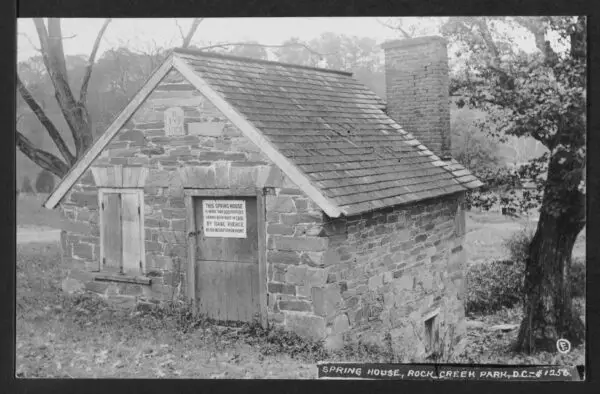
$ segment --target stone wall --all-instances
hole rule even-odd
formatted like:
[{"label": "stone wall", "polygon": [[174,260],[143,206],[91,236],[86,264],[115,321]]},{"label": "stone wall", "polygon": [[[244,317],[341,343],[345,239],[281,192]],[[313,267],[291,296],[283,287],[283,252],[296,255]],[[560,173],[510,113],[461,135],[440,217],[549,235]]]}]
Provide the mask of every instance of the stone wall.
[{"label": "stone wall", "polygon": [[424,145],[437,155],[441,157],[451,153],[450,134],[450,113],[449,90],[448,61],[446,42],[444,38],[435,36],[400,40],[384,43],[386,84],[387,110],[388,115],[397,121],[407,131],[413,134]]},{"label": "stone wall", "polygon": [[325,267],[326,251],[328,247],[328,238],[322,236],[323,213],[313,202],[305,197],[299,190],[291,188],[276,189],[276,194],[267,196],[267,250],[268,300],[269,322],[294,330],[301,335],[321,339],[325,337],[325,320],[317,314],[318,306],[313,301],[313,290],[324,287],[327,277],[327,271]]},{"label": "stone wall", "polygon": [[[202,176],[201,186],[208,188],[229,188],[263,182],[266,187],[266,219],[267,305],[269,322],[292,330],[302,335],[325,340],[329,347],[340,347],[344,338],[372,336],[379,343],[388,332],[397,351],[420,360],[426,350],[415,337],[423,334],[423,323],[419,319],[437,308],[441,337],[452,337],[445,344],[455,344],[465,329],[459,322],[464,314],[462,304],[464,214],[458,211],[461,197],[457,195],[407,206],[401,206],[348,218],[330,219],[285,176],[274,170],[272,163],[215,108],[177,74],[171,73],[149,97],[92,165],[146,166],[149,170],[144,189],[145,258],[146,264],[144,275],[152,279],[152,285],[93,281],[99,267],[98,193],[91,171],[87,171],[61,202],[61,208],[71,221],[71,226],[62,233],[63,259],[72,265],[69,280],[124,305],[132,305],[141,300],[163,301],[185,294],[187,259],[186,215],[183,187],[186,169],[195,168]],[[185,116],[185,132],[179,136],[166,136],[164,126],[164,111],[175,106],[182,108]],[[416,347],[405,348],[405,344],[420,344]]]},{"label": "stone wall", "polygon": [[[148,167],[149,171],[144,188],[145,261],[145,275],[152,278],[152,286],[98,282],[93,280],[94,272],[99,270],[100,244],[98,217],[98,192],[90,169],[76,183],[61,203],[61,208],[72,224],[62,235],[63,258],[74,266],[69,277],[84,282],[87,289],[105,295],[117,295],[111,299],[123,298],[128,304],[140,297],[164,300],[184,294],[187,259],[186,216],[181,170],[191,167],[211,175],[204,178],[201,187],[214,188],[248,186],[267,169],[274,167],[261,151],[221,114],[211,103],[180,76],[176,71],[172,71],[151,94],[91,166],[115,165]],[[171,107],[180,107],[184,113],[184,134],[179,136],[165,135],[164,112]],[[276,173],[282,186],[292,187],[282,174]]]},{"label": "stone wall", "polygon": [[[461,339],[465,332],[463,299],[464,287],[463,271],[466,257],[462,246],[465,235],[465,218],[462,206],[463,195],[461,193],[442,198],[429,200],[406,206],[398,206],[352,217],[333,220],[324,225],[329,241],[325,265],[328,270],[327,282],[320,295],[324,301],[320,310],[327,322],[327,341],[331,347],[340,347],[344,338],[360,339],[384,346],[390,341],[395,352],[406,361],[423,361],[426,355],[433,350],[447,354]],[[431,314],[437,314],[436,322],[439,326],[439,348],[427,347],[424,318]]]}]

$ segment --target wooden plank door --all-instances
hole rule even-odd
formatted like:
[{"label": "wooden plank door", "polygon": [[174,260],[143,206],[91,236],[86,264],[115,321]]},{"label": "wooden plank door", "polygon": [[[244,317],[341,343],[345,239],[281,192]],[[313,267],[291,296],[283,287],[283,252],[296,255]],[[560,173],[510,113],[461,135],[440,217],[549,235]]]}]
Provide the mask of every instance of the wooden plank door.
[{"label": "wooden plank door", "polygon": [[[210,318],[221,321],[250,322],[260,318],[259,282],[259,266],[257,208],[256,197],[197,197],[193,199],[196,228],[196,296],[198,311]],[[228,219],[234,220],[240,217],[232,219],[233,211],[225,212],[229,201],[231,206],[236,207],[238,202],[242,202],[245,209],[245,231],[241,231],[242,225],[240,221],[238,227]],[[209,207],[216,202],[216,211],[211,211]],[[205,221],[205,212],[208,216],[212,221]],[[219,230],[223,230],[225,234],[218,234]],[[226,207],[224,212],[220,207]],[[210,227],[205,228],[205,223]]]}]

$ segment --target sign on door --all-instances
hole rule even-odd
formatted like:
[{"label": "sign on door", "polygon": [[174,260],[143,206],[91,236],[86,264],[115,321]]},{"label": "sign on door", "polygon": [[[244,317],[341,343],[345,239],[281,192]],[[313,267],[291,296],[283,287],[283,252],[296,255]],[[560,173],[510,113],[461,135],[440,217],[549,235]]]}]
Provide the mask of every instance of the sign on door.
[{"label": "sign on door", "polygon": [[203,200],[203,221],[204,237],[211,237],[238,238],[247,238],[246,211],[246,204],[244,200]]}]

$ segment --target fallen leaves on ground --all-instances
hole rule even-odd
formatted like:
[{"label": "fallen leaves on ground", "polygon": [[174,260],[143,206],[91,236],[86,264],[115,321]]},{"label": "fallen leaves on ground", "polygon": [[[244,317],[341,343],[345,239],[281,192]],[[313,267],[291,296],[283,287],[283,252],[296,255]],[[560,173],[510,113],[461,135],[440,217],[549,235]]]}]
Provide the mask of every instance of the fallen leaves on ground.
[{"label": "fallen leaves on ground", "polygon": [[[32,244],[18,249],[17,276],[17,310],[16,375],[22,378],[155,378],[306,379],[317,378],[316,359],[310,360],[299,357],[292,357],[290,349],[299,354],[313,354],[323,357],[319,350],[304,344],[295,344],[292,337],[279,338],[280,342],[259,341],[255,332],[232,327],[204,326],[181,330],[176,320],[111,309],[100,298],[89,296],[76,298],[65,296],[60,289],[60,282],[65,276],[66,268],[61,266],[57,245]],[[517,330],[495,332],[481,328],[472,328],[468,330],[469,343],[461,361],[470,363],[533,364],[537,363],[574,365],[583,363],[583,347],[578,347],[566,355],[539,354],[532,356],[513,355],[509,349]],[[487,326],[518,323],[521,315],[518,309],[502,311],[494,315],[478,317]],[[282,348],[290,354],[282,354]]]}]

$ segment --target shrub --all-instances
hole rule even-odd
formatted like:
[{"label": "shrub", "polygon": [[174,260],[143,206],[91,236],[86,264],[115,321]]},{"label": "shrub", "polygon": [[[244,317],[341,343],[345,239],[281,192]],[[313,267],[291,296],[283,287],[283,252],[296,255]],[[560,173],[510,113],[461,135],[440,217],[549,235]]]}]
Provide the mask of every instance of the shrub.
[{"label": "shrub", "polygon": [[[504,241],[504,245],[509,254],[510,260],[524,265],[528,253],[528,249],[536,230],[532,228],[525,228],[520,231],[516,232]],[[573,297],[581,297],[585,296],[585,259],[574,259],[572,262],[570,271],[571,283],[571,291]]]},{"label": "shrub", "polygon": [[467,282],[466,313],[492,313],[504,307],[509,308],[520,302],[523,291],[524,273],[524,263],[514,263],[511,261],[493,261],[487,262],[475,263],[469,267],[466,277]]},{"label": "shrub", "polygon": [[517,231],[503,241],[503,245],[507,250],[509,255],[509,259],[514,262],[519,262],[524,263],[526,260],[528,254],[529,246],[536,231],[532,228],[526,227],[519,231]]},{"label": "shrub", "polygon": [[50,193],[53,191],[55,182],[54,177],[48,170],[44,170],[39,173],[37,177],[35,186],[38,193]]},{"label": "shrub", "polygon": [[32,188],[31,181],[28,176],[24,176],[21,187],[21,192],[26,193],[34,193],[33,186]]},{"label": "shrub", "polygon": [[[467,286],[466,309],[467,313],[493,313],[505,307],[510,308],[521,302],[523,295],[523,286],[525,274],[525,263],[520,261],[493,261],[477,263],[470,266],[467,272]],[[571,294],[573,298],[585,297],[585,261],[577,259],[572,262],[570,273]]]}]

